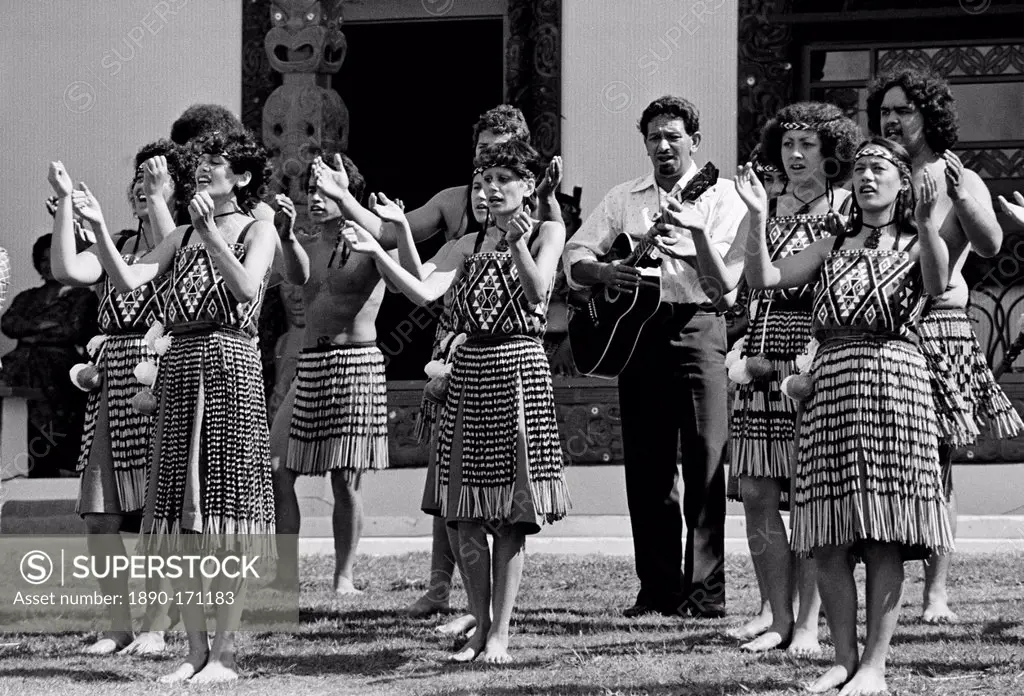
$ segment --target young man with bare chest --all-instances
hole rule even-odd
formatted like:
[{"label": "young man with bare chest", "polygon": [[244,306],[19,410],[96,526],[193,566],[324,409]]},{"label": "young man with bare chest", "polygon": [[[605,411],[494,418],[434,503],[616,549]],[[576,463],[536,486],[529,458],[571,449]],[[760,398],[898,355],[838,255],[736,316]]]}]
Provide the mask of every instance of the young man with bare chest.
[{"label": "young man with bare chest", "polygon": [[[271,437],[278,529],[282,536],[277,584],[297,587],[297,539],[301,520],[294,486],[297,476],[330,474],[334,500],[333,527],[336,557],[334,588],[338,594],[359,593],[353,583],[353,565],[362,527],[361,474],[388,467],[386,385],[383,354],[377,347],[375,322],[385,291],[385,284],[373,260],[364,255],[351,254],[340,236],[345,219],[331,191],[331,172],[346,180],[351,194],[361,198],[365,182],[352,161],[342,154],[325,155],[326,166],[311,175],[308,190],[309,217],[318,232],[298,246],[285,244],[286,252],[308,256],[309,279],[302,287],[305,321],[304,347],[299,357],[295,379],[274,420]],[[294,207],[284,196],[277,198],[288,224],[294,220]],[[388,220],[390,210],[401,211],[395,203],[374,206],[377,213]]]},{"label": "young man with bare chest", "polygon": [[[952,381],[962,394],[968,412],[963,415],[996,437],[1013,437],[1024,429],[1024,424],[993,377],[966,312],[970,292],[961,270],[970,250],[985,258],[997,255],[1002,244],[1002,231],[995,216],[990,193],[979,175],[967,169],[951,149],[958,140],[958,126],[953,97],[948,84],[938,76],[913,69],[904,69],[879,76],[869,89],[868,104],[869,130],[903,144],[913,159],[913,181],[915,189],[919,188],[927,171],[935,181],[943,182],[931,216],[949,250],[950,280],[945,292],[929,299],[918,325],[922,352],[948,364]],[[923,620],[930,623],[956,621],[956,615],[949,609],[946,582],[950,561],[949,555],[938,555],[926,561]],[[956,505],[952,487],[951,456],[956,443],[945,443],[939,448],[954,533],[956,526]]]}]

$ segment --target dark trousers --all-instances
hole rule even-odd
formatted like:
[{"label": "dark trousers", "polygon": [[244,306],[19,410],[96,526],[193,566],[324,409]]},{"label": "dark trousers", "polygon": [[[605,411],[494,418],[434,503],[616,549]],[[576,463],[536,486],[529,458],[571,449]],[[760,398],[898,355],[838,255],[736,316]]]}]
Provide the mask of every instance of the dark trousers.
[{"label": "dark trousers", "polygon": [[[625,464],[626,489],[634,543],[636,570],[641,584],[637,603],[658,607],[690,601],[693,605],[725,605],[724,554],[725,493],[724,456],[728,432],[727,388],[724,358],[726,351],[726,328],[723,316],[697,310],[697,306],[663,303],[655,317],[645,326],[632,357],[618,382]],[[683,489],[682,516],[679,505],[677,456],[681,446]],[[687,529],[684,555],[682,539],[683,517]]]}]

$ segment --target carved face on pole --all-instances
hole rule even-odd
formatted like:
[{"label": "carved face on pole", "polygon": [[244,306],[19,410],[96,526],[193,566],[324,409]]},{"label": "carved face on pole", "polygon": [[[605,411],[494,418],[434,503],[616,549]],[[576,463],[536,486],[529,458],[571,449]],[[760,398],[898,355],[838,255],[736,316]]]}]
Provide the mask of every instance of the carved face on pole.
[{"label": "carved face on pole", "polygon": [[274,0],[271,5],[271,18],[273,27],[265,36],[265,47],[273,68],[282,73],[333,73],[338,71],[343,63],[347,52],[347,43],[341,29],[342,21],[340,0]]}]

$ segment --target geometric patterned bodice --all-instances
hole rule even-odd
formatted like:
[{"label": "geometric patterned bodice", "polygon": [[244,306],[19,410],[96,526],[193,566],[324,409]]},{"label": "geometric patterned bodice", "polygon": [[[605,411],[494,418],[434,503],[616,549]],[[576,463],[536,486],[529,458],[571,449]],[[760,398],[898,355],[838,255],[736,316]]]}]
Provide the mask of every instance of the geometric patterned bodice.
[{"label": "geometric patterned bodice", "polygon": [[466,258],[463,273],[453,288],[451,314],[455,333],[466,333],[469,337],[490,335],[505,336],[516,335],[542,337],[546,330],[547,301],[532,307],[525,296],[511,252],[490,251],[473,253]]},{"label": "geometric patterned bodice", "polygon": [[909,322],[922,295],[921,275],[916,270],[917,264],[910,259],[909,246],[905,251],[870,249],[833,249],[825,260],[815,290],[813,314],[813,330],[853,328],[873,333],[900,333]]},{"label": "geometric patterned bodice", "polygon": [[[165,274],[131,291],[121,292],[115,288],[108,275],[105,274],[99,303],[98,318],[100,333],[108,334],[146,333],[154,321],[163,321],[163,307],[164,295],[170,274]],[[133,254],[123,254],[122,258],[128,266],[134,264],[138,258]]]},{"label": "geometric patterned bodice", "polygon": [[[838,221],[836,214],[831,212],[819,215],[799,215],[772,217],[768,219],[765,233],[769,256],[773,262],[787,257],[800,251],[817,241],[835,234]],[[752,297],[761,300],[771,299],[780,300],[803,300],[809,311],[814,293],[814,283],[795,288],[753,291]]]},{"label": "geometric patterned bodice", "polygon": [[[252,337],[257,336],[257,324],[269,274],[260,285],[255,298],[249,302],[238,302],[232,295],[204,244],[200,242],[179,248],[175,255],[165,309],[165,322],[168,329],[196,324],[208,325],[213,324],[238,330]],[[229,244],[229,248],[240,262],[244,263],[246,251],[243,244]]]}]

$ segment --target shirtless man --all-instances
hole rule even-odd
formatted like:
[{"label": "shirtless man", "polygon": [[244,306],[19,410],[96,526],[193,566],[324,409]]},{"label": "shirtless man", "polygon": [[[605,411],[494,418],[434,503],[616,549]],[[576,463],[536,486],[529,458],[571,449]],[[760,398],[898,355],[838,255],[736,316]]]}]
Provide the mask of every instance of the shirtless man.
[{"label": "shirtless man", "polygon": [[[945,292],[931,300],[919,324],[923,351],[947,359],[952,369],[952,377],[978,424],[988,426],[996,437],[1012,437],[1024,429],[1024,425],[993,378],[965,311],[970,293],[961,271],[970,250],[986,258],[997,255],[1002,244],[1002,231],[995,216],[990,193],[979,175],[965,168],[957,155],[950,148],[958,141],[958,126],[949,87],[941,77],[913,69],[905,69],[879,76],[870,87],[867,104],[870,130],[901,143],[912,157],[915,190],[922,185],[926,170],[936,182],[946,181],[931,213],[948,248],[951,267],[949,284]],[[950,563],[950,555],[938,555],[925,562],[925,582],[922,620],[930,624],[956,621],[956,616],[948,606],[946,582]],[[956,528],[956,502],[952,487],[951,460],[953,446],[942,444],[940,451],[954,533]]]},{"label": "shirtless man", "polygon": [[[388,467],[386,388],[383,356],[376,345],[375,322],[386,286],[374,262],[367,255],[351,254],[342,241],[341,229],[345,219],[336,201],[327,194],[327,176],[317,174],[317,166],[343,172],[352,196],[361,198],[365,182],[352,161],[342,154],[327,154],[327,166],[319,158],[312,168],[308,190],[308,215],[319,231],[298,245],[283,245],[286,256],[309,257],[309,279],[302,287],[305,321],[304,348],[298,360],[295,380],[274,419],[271,438],[280,558],[276,586],[297,588],[297,536],[300,526],[300,513],[294,487],[297,476],[330,473],[335,504],[333,518],[336,559],[333,588],[337,594],[358,594],[353,582],[355,553],[362,529],[361,473]],[[294,206],[286,196],[277,197],[285,219],[281,224],[290,227],[294,222]],[[393,216],[398,204],[387,202],[373,207],[385,219]],[[282,230],[282,237],[288,237],[290,230]]]}]

